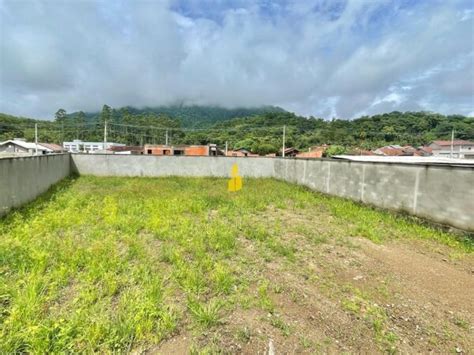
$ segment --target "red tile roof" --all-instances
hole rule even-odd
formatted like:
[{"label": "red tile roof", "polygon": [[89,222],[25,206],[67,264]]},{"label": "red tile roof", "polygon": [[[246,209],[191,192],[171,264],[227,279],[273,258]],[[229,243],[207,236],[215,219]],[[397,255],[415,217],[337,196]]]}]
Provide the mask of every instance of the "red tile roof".
[{"label": "red tile roof", "polygon": [[315,151],[308,152],[304,152],[296,154],[296,157],[299,158],[321,158],[323,154],[323,150],[313,150]]},{"label": "red tile roof", "polygon": [[52,143],[37,143],[40,145],[44,147],[53,150],[51,151],[59,152],[64,151],[64,148],[59,145]]},{"label": "red tile roof", "polygon": [[[474,142],[469,141],[465,140],[454,140],[453,143],[453,145],[457,146],[458,145],[474,145]],[[440,146],[451,146],[451,141],[449,140],[435,140],[437,141],[433,141],[432,143]]]}]

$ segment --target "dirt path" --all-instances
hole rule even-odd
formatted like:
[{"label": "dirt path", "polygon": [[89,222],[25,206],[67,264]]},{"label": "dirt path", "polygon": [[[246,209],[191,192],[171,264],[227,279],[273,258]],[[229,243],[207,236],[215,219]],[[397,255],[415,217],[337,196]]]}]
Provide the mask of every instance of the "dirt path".
[{"label": "dirt path", "polygon": [[420,302],[429,302],[441,305],[454,310],[467,312],[474,315],[474,269],[472,265],[470,270],[466,270],[469,261],[465,260],[462,266],[455,264],[442,256],[422,253],[411,245],[400,243],[392,243],[388,245],[377,245],[365,239],[359,239],[358,243],[362,246],[362,251],[367,257],[366,261],[374,267],[378,267],[397,278],[404,289],[403,294],[410,296]]}]

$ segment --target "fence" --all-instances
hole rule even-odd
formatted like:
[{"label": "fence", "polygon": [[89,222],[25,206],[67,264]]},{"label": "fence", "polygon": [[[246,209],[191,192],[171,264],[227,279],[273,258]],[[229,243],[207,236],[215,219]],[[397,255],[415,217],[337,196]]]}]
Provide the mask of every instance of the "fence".
[{"label": "fence", "polygon": [[[82,174],[102,176],[203,176],[228,177],[233,164],[238,163],[240,175],[244,177],[271,177],[306,186],[314,190],[370,204],[378,207],[406,212],[438,222],[474,232],[474,167],[421,165],[394,163],[353,162],[340,160],[316,159],[248,158],[226,157],[171,157],[147,155],[143,156],[125,155],[89,155],[77,154],[71,156],[69,169],[69,155],[10,159],[0,159],[0,178],[2,193],[0,200],[3,211],[31,200],[50,185],[72,172]],[[27,187],[29,183],[33,184],[31,188]]]},{"label": "fence", "polygon": [[13,207],[18,207],[33,200],[39,195],[47,191],[49,187],[71,174],[70,163],[70,156],[67,154],[48,155],[10,158],[4,158],[0,159],[0,215],[4,214]]}]

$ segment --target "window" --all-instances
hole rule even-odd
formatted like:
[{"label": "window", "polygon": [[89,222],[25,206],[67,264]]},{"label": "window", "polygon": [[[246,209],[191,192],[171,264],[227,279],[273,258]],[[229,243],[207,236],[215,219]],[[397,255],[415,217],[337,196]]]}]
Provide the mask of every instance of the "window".
[{"label": "window", "polygon": [[147,154],[152,154],[152,149],[148,149],[147,152]]}]

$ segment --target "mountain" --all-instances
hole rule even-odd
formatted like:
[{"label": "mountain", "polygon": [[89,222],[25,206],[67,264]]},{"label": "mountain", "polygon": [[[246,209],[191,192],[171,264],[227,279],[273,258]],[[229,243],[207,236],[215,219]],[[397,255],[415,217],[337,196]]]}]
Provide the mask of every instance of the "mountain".
[{"label": "mountain", "polygon": [[460,115],[445,115],[429,112],[394,112],[370,116],[365,116],[352,120],[333,119],[329,121],[321,118],[302,117],[275,107],[255,109],[225,109],[213,107],[185,106],[173,106],[160,108],[138,109],[129,107],[116,110],[108,108],[100,113],[81,114],[77,113],[63,116],[55,121],[41,121],[0,114],[0,141],[17,137],[23,137],[31,141],[34,137],[34,128],[37,123],[40,141],[56,143],[76,139],[91,141],[102,141],[104,137],[105,120],[107,124],[107,136],[109,141],[134,145],[153,144],[164,144],[167,138],[174,144],[202,144],[215,143],[222,147],[227,144],[229,148],[244,148],[262,154],[278,151],[282,145],[283,126],[286,126],[286,146],[305,150],[312,146],[321,144],[340,145],[350,148],[371,149],[391,144],[420,146],[436,139],[450,139],[453,129],[456,139],[474,140],[474,118]]},{"label": "mountain", "polygon": [[[173,119],[179,120],[182,128],[202,128],[209,127],[219,122],[235,118],[254,116],[272,112],[287,112],[283,109],[275,106],[266,106],[251,108],[240,107],[238,108],[226,108],[215,106],[202,106],[194,105],[190,106],[182,105],[172,105],[168,106],[160,106],[154,107],[136,108],[128,106],[126,107],[115,109],[117,113],[125,110],[132,115],[136,115],[153,113],[159,115],[166,115]],[[98,119],[101,112],[85,113],[88,120]],[[68,115],[71,116],[77,116],[77,112]]]},{"label": "mountain", "polygon": [[460,115],[445,115],[429,112],[395,112],[369,116],[365,116],[352,120],[334,119],[329,121],[319,118],[299,116],[288,112],[271,113],[219,122],[207,131],[186,132],[186,142],[195,142],[206,143],[207,141],[223,145],[228,142],[229,146],[235,148],[242,148],[263,154],[277,151],[282,145],[283,126],[286,126],[286,146],[305,150],[309,147],[322,144],[339,145],[350,148],[357,148],[370,149],[392,144],[421,146],[437,139],[450,139],[453,128],[457,139],[474,140],[474,117],[468,117]]}]

